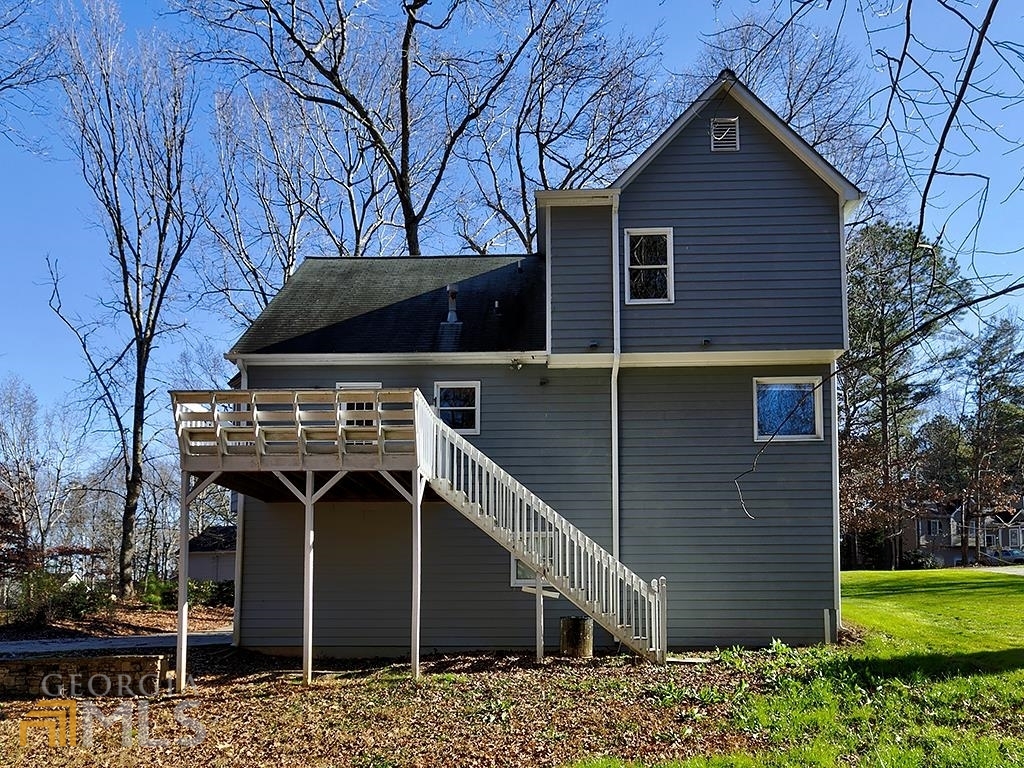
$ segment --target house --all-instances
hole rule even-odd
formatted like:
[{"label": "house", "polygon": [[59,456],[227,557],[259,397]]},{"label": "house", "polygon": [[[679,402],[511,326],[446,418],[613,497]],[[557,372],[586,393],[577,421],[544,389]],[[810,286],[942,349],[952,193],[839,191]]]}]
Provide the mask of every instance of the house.
[{"label": "house", "polygon": [[[559,618],[586,613],[596,621],[595,644],[626,647],[660,662],[668,649],[832,640],[839,620],[838,511],[835,362],[848,346],[843,223],[861,194],[727,70],[607,189],[537,191],[538,253],[509,256],[306,260],[227,355],[241,371],[238,391],[172,393],[188,502],[213,481],[239,493],[236,644],[265,651],[301,653],[306,680],[315,656],[409,655],[416,676],[420,652],[557,646]],[[178,659],[185,665],[187,606],[183,592]]]},{"label": "house", "polygon": [[[904,540],[904,548],[926,553],[939,560],[946,566],[958,566],[962,563],[963,509],[962,504],[949,512],[949,507],[939,504],[925,506],[916,516],[912,527],[908,526]],[[967,524],[968,564],[984,561],[982,556],[992,550],[1020,548],[1024,538],[1024,510],[1014,508],[995,511],[990,508],[984,510],[980,521],[972,515]]]},{"label": "house", "polygon": [[217,582],[233,581],[235,572],[236,525],[217,525],[207,527],[198,535],[188,541],[188,573],[190,579]]}]

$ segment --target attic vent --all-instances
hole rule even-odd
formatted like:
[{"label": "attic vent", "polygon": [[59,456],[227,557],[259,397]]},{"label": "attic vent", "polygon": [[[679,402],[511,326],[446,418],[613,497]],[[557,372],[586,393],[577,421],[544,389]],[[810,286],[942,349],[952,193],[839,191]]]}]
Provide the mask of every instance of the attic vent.
[{"label": "attic vent", "polygon": [[739,117],[729,118],[711,118],[711,151],[739,151]]}]

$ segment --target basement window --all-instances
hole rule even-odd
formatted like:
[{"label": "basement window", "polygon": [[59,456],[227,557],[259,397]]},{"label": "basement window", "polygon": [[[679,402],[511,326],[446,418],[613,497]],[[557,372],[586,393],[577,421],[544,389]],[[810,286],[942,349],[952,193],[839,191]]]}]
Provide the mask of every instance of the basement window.
[{"label": "basement window", "polygon": [[711,118],[711,152],[739,151],[739,118],[735,117],[728,118]]},{"label": "basement window", "polygon": [[821,440],[823,436],[821,382],[821,377],[775,377],[775,378],[754,378],[754,438],[758,443],[770,440],[783,441]]},{"label": "basement window", "polygon": [[468,435],[480,435],[480,381],[442,381],[435,383],[434,401],[438,418],[461,434]]},{"label": "basement window", "polygon": [[671,228],[639,228],[625,230],[626,292],[626,304],[645,304],[670,303],[674,302],[673,247],[673,232]]},{"label": "basement window", "polygon": [[[526,564],[511,554],[511,587],[536,586],[536,573]],[[540,546],[543,559],[550,563],[553,558],[554,536],[549,532],[543,532],[538,534],[537,544]],[[542,587],[549,583],[546,579],[542,579]]]}]

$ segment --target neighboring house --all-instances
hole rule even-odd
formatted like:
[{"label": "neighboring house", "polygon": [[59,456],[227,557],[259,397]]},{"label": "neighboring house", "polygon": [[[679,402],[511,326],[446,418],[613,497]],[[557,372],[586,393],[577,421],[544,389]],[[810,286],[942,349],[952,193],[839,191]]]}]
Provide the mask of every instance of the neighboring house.
[{"label": "neighboring house", "polygon": [[[945,566],[957,566],[962,562],[963,510],[962,505],[951,512],[939,504],[926,507],[915,517],[914,526],[908,530],[916,532],[916,538],[904,540],[905,550],[916,549],[930,554],[942,561]],[[1019,548],[1024,540],[1024,511],[1017,509],[998,511],[987,509],[980,521],[972,517],[967,523],[966,532],[969,552],[968,563],[977,563],[980,554],[994,549]]]},{"label": "neighboring house", "polygon": [[235,576],[236,525],[221,525],[217,526],[209,526],[198,535],[188,541],[188,573],[190,579],[220,582],[233,581]]},{"label": "neighboring house", "polygon": [[239,392],[173,393],[184,468],[197,487],[214,481],[240,493],[236,641],[245,647],[303,653],[307,678],[313,655],[396,655],[419,652],[557,646],[559,617],[586,612],[596,619],[598,645],[621,644],[658,660],[670,648],[813,643],[835,637],[839,607],[835,362],[848,346],[843,224],[860,193],[727,71],[608,189],[536,192],[540,252],[512,256],[306,260],[228,354],[242,372]]}]

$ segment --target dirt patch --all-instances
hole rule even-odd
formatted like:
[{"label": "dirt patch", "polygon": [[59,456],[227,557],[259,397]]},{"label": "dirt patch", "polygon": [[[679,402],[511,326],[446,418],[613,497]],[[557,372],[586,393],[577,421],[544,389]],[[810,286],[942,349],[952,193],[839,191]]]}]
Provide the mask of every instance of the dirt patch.
[{"label": "dirt patch", "polygon": [[[556,659],[539,666],[526,655],[472,655],[428,657],[423,682],[413,684],[406,664],[368,663],[322,664],[312,686],[299,684],[294,660],[272,658],[242,651],[195,650],[192,655],[195,683],[184,699],[170,696],[147,701],[150,737],[171,740],[160,747],[122,746],[120,726],[98,729],[92,748],[53,749],[36,740],[27,748],[17,747],[17,722],[32,703],[11,705],[0,724],[0,746],[0,757],[12,765],[95,765],[122,766],[160,764],[227,766],[465,766],[469,767],[558,766],[586,757],[606,755],[648,763],[751,747],[748,737],[725,727],[727,715],[746,692],[740,672],[719,663],[658,666],[623,657],[601,657],[584,661]],[[175,708],[184,704],[204,734],[201,743],[186,745],[175,742],[195,735],[175,719]],[[115,703],[99,701],[103,713]]]},{"label": "dirt patch", "polygon": [[[131,635],[142,635],[175,632],[177,627],[177,613],[172,610],[153,610],[141,605],[126,605],[115,607],[80,620],[60,621],[45,627],[33,627],[13,623],[0,626],[0,641],[14,641],[92,637],[111,637]],[[196,607],[189,610],[189,629],[194,632],[216,630],[231,626],[233,619],[233,610],[229,608]]]}]

